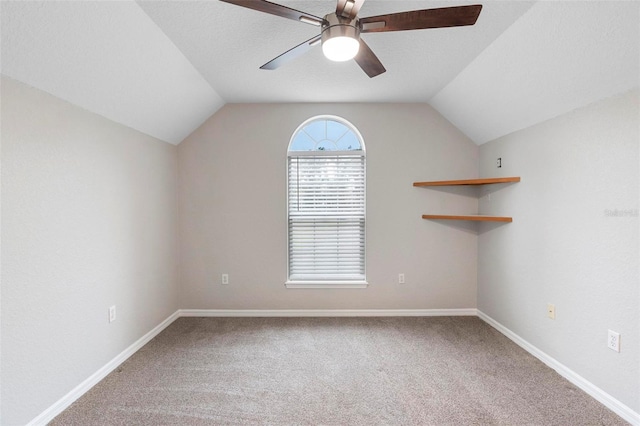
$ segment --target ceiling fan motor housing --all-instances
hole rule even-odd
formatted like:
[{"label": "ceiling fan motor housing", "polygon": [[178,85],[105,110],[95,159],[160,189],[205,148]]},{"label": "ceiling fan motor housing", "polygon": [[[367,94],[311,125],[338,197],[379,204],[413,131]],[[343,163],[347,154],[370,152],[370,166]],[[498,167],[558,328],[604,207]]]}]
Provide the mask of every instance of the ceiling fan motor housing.
[{"label": "ceiling fan motor housing", "polygon": [[325,16],[322,28],[322,43],[326,42],[326,41],[335,37],[348,37],[359,41],[360,35],[360,27],[358,19],[351,19],[336,15],[334,12]]},{"label": "ceiling fan motor housing", "polygon": [[259,68],[273,70],[287,62],[300,56],[321,42],[324,56],[328,59],[337,62],[343,62],[353,59],[367,75],[372,78],[387,71],[364,40],[360,39],[360,33],[402,31],[475,25],[482,8],[481,4],[418,10],[358,18],[358,13],[365,0],[337,0],[336,12],[328,14],[321,18],[315,15],[300,11],[266,0],[220,0],[225,2],[304,23],[321,27],[321,33],[303,42],[268,62]]}]

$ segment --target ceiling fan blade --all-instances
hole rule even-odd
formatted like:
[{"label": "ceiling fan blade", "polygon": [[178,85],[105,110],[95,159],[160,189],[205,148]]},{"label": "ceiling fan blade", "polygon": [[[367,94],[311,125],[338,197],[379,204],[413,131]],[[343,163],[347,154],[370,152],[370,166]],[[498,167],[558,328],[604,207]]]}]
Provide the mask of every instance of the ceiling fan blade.
[{"label": "ceiling fan blade", "polygon": [[367,75],[372,78],[387,71],[378,58],[374,53],[364,41],[365,40],[359,39],[360,47],[358,53],[354,59],[357,63]]},{"label": "ceiling fan blade", "polygon": [[322,18],[284,6],[264,0],[219,0],[224,2],[244,7],[259,11],[294,20],[317,26],[321,26],[324,21]]},{"label": "ceiling fan blade", "polygon": [[365,0],[338,0],[337,4],[336,13],[339,17],[340,16],[347,18],[354,19],[357,15]]},{"label": "ceiling fan blade", "polygon": [[419,10],[368,17],[359,19],[362,26],[361,33],[396,31],[422,29],[448,27],[473,25],[477,20],[483,5],[471,5],[469,6],[464,6]]},{"label": "ceiling fan blade", "polygon": [[298,57],[310,50],[321,42],[321,35],[318,35],[304,42],[289,50],[268,62],[261,66],[260,69],[273,70]]}]

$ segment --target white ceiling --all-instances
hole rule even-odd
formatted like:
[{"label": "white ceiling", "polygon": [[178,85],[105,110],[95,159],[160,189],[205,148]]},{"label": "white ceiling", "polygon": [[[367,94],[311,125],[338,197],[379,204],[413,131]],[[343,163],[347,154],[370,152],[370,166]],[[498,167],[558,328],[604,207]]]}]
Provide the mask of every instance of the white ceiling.
[{"label": "white ceiling", "polygon": [[[303,56],[274,71],[259,70],[260,66],[282,53],[319,33],[320,28],[218,1],[199,2],[139,1],[140,6],[169,37],[227,102],[341,102],[345,101],[368,102],[425,102],[442,88],[511,24],[531,6],[532,2],[487,2],[475,26],[415,31],[364,34],[362,37],[385,65],[387,72],[370,80],[354,61],[334,64],[323,57],[320,46]],[[424,8],[451,6],[452,2],[366,0],[360,12],[361,17]],[[303,1],[280,0],[278,3],[322,17],[335,10],[335,0]],[[456,5],[475,3],[468,1],[457,1]]]},{"label": "white ceiling", "polygon": [[[34,2],[0,2],[1,23],[2,73],[108,118],[171,143],[177,144],[226,102],[428,102],[478,144],[640,85],[640,2],[599,1],[573,2],[479,1],[435,1],[367,0],[361,10],[360,17],[408,10],[477,3],[484,5],[476,26],[362,35],[386,67],[388,72],[370,80],[354,62],[333,63],[323,58],[320,47],[274,71],[259,70],[259,66],[319,32],[316,27],[217,1],[124,1]],[[321,17],[335,8],[334,0],[273,0]]]},{"label": "white ceiling", "polygon": [[177,144],[225,103],[211,86],[167,37],[133,1],[76,1],[68,2],[46,1],[2,2],[0,3],[1,21],[2,74],[24,82],[98,114],[170,143]]},{"label": "white ceiling", "polygon": [[551,118],[609,96],[638,87],[640,78],[640,2],[615,2],[594,1],[590,2],[540,2],[508,29],[429,102],[476,143],[483,143]]}]

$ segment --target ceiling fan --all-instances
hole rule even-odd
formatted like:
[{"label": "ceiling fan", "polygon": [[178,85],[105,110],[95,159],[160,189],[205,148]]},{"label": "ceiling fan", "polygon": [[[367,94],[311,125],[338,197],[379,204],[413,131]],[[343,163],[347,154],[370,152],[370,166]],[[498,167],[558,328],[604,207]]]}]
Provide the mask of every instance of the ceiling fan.
[{"label": "ceiling fan", "polygon": [[320,34],[311,38],[280,55],[260,67],[262,69],[273,70],[305,53],[321,42],[324,55],[329,59],[335,61],[343,61],[354,59],[367,75],[372,78],[387,71],[381,62],[365,42],[360,37],[360,33],[397,31],[475,25],[483,5],[474,5],[418,10],[360,18],[356,16],[365,0],[337,0],[336,12],[328,14],[322,18],[281,5],[264,0],[220,0],[225,2],[317,26],[321,28]]}]

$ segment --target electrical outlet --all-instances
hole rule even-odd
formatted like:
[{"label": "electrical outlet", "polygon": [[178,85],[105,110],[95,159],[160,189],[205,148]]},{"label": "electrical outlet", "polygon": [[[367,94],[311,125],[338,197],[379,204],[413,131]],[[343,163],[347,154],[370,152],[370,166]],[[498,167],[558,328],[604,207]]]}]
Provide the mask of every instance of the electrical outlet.
[{"label": "electrical outlet", "polygon": [[548,304],[547,307],[547,316],[551,319],[555,320],[555,305],[553,304]]},{"label": "electrical outlet", "polygon": [[110,323],[116,320],[116,305],[109,307],[109,323]]},{"label": "electrical outlet", "polygon": [[502,166],[501,158],[497,158],[496,163],[497,168],[501,168]]},{"label": "electrical outlet", "polygon": [[616,352],[620,352],[620,334],[614,331],[610,330],[608,330],[608,335],[607,344],[608,348]]},{"label": "electrical outlet", "polygon": [[229,283],[229,275],[227,274],[222,274],[222,276],[221,281],[223,285],[228,285]]},{"label": "electrical outlet", "polygon": [[400,284],[404,284],[405,282],[405,274],[403,273],[399,273],[398,278],[398,283]]}]

